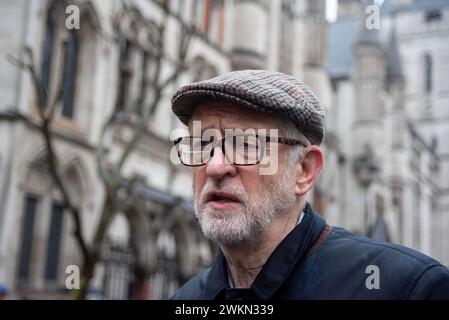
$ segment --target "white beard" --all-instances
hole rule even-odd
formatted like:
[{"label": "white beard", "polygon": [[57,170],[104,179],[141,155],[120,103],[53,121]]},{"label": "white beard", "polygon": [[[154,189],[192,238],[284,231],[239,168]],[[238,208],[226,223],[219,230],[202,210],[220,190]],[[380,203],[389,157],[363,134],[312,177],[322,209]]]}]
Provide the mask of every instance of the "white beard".
[{"label": "white beard", "polygon": [[[293,206],[297,200],[294,191],[294,185],[289,186],[293,180],[290,175],[290,170],[286,170],[277,184],[267,177],[267,181],[261,185],[256,191],[253,199],[250,199],[243,186],[227,183],[228,179],[220,180],[214,180],[208,179],[200,195],[195,195],[195,214],[199,221],[202,231],[206,237],[219,243],[219,244],[234,245],[257,240],[258,236],[266,231],[267,228],[280,211]],[[235,209],[223,210],[216,210],[208,207],[205,200],[207,193],[212,190],[229,192],[237,197],[240,202]]]}]

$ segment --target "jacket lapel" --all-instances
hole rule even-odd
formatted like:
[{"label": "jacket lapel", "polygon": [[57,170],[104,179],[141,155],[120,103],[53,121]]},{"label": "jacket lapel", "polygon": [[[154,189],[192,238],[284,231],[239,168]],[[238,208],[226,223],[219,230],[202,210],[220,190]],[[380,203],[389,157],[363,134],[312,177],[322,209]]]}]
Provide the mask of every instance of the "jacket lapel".
[{"label": "jacket lapel", "polygon": [[306,203],[305,214],[303,219],[286,237],[276,248],[265,264],[253,283],[252,288],[260,299],[269,299],[286,280],[296,264],[306,255],[308,251],[318,239],[325,226],[325,220],[312,211],[310,204]]},{"label": "jacket lapel", "polygon": [[[305,214],[303,219],[282,241],[273,252],[257,276],[251,287],[259,299],[269,299],[286,280],[296,264],[305,257],[308,251],[319,238],[321,233],[325,227],[325,221],[320,216],[313,212],[311,205],[307,203],[304,210]],[[228,286],[227,271],[227,265],[225,257],[220,249],[217,257],[209,273],[204,291],[203,299],[216,299],[220,296]]]}]

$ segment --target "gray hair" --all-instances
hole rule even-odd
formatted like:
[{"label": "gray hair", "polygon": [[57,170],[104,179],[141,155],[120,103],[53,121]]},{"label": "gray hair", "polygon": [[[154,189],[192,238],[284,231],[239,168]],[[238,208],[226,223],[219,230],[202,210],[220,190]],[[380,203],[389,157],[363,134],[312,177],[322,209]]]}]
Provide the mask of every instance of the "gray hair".
[{"label": "gray hair", "polygon": [[296,162],[303,156],[304,146],[306,147],[311,145],[311,143],[299,130],[293,123],[290,119],[282,119],[280,131],[280,134],[286,138],[293,139],[300,141],[303,145],[295,145],[290,147],[288,154],[288,159],[291,164]]}]

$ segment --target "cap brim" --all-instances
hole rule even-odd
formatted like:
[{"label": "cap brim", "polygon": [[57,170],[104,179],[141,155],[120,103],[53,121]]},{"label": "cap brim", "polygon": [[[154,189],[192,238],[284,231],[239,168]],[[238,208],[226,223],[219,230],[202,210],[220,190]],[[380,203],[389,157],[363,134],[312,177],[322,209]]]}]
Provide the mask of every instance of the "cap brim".
[{"label": "cap brim", "polygon": [[240,98],[233,95],[217,91],[209,90],[192,90],[181,93],[177,96],[175,96],[172,102],[172,109],[174,113],[183,124],[187,125],[196,107],[201,103],[217,101],[223,100],[247,107],[249,109],[269,114],[275,114],[272,110],[254,104],[246,100]]}]

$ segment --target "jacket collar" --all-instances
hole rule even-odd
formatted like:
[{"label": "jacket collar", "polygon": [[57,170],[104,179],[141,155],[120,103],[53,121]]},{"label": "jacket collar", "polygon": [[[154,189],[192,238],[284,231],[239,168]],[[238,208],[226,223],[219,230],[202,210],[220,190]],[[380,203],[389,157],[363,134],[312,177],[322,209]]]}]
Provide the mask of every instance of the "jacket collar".
[{"label": "jacket collar", "polygon": [[[305,214],[303,219],[281,242],[275,249],[255,279],[251,288],[259,299],[269,299],[287,278],[295,266],[306,254],[310,248],[319,237],[325,225],[325,221],[313,211],[309,203],[307,203],[304,210]],[[227,262],[221,249],[209,273],[204,291],[204,299],[215,299],[220,297],[229,286],[227,275]]]}]

